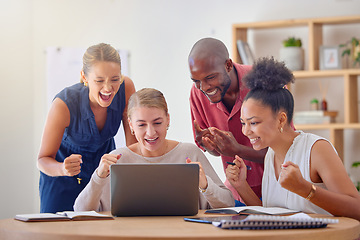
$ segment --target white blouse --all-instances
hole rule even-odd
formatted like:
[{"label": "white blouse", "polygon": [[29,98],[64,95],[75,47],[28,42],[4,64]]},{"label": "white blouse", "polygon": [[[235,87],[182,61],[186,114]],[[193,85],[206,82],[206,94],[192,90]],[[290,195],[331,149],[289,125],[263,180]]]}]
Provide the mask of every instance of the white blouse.
[{"label": "white blouse", "polygon": [[[269,148],[265,157],[264,166],[264,172],[262,182],[262,201],[264,207],[283,207],[308,213],[326,214],[331,215],[331,214],[302,197],[281,187],[280,183],[276,179],[274,167],[274,153],[273,149]],[[326,189],[325,183],[313,183],[310,178],[310,155],[312,147],[317,140],[325,140],[329,142],[328,140],[319,136],[309,133],[305,133],[301,131],[296,131],[301,134],[296,136],[285,157],[284,162],[290,161],[298,165],[304,179],[319,187]],[[280,181],[281,174],[279,178]]]}]

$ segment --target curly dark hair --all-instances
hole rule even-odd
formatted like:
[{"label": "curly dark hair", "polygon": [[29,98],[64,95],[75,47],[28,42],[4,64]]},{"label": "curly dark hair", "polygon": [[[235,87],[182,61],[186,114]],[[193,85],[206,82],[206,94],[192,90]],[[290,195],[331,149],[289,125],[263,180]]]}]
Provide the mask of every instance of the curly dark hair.
[{"label": "curly dark hair", "polygon": [[276,113],[281,110],[285,111],[287,115],[288,119],[288,123],[291,123],[293,117],[294,105],[294,101],[293,97],[291,93],[285,86],[290,83],[294,83],[294,77],[291,71],[285,66],[284,62],[279,62],[272,57],[270,58],[261,58],[257,60],[254,64],[252,69],[242,80],[246,86],[250,89],[244,100],[245,101],[251,98],[261,101],[265,105],[271,107],[272,111]]}]

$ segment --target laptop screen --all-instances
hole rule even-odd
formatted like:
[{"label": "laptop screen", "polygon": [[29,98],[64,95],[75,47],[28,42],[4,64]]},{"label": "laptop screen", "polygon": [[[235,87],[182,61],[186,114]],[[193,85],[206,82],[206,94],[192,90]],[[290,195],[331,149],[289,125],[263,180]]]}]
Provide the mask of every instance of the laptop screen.
[{"label": "laptop screen", "polygon": [[111,212],[113,216],[160,216],[169,215],[173,216],[177,215],[186,216],[196,215],[198,213],[199,201],[199,192],[198,188],[199,182],[199,166],[196,164],[170,164],[158,163],[156,164],[120,163],[111,165],[110,170],[111,192]]}]

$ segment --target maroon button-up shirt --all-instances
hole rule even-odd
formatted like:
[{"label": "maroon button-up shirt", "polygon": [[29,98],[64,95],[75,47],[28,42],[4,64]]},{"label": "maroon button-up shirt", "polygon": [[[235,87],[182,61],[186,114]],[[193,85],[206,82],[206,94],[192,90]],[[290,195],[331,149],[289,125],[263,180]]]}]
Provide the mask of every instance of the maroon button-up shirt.
[{"label": "maroon button-up shirt", "polygon": [[[239,89],[240,93],[230,113],[222,102],[216,103],[211,103],[203,93],[193,85],[191,89],[190,99],[191,115],[192,121],[196,120],[200,127],[203,128],[215,127],[221,130],[230,131],[234,136],[238,143],[247,146],[252,147],[249,140],[242,132],[242,127],[240,119],[240,113],[243,100],[249,90],[243,84],[241,81],[242,77],[251,69],[251,66],[242,65],[234,63],[234,66],[237,72],[239,84]],[[247,180],[249,184],[258,197],[261,197],[261,187],[264,165],[246,160],[244,160],[245,164],[251,167],[251,170],[248,170],[247,175]],[[240,195],[236,191],[226,179],[225,184],[232,192],[235,199],[241,201]],[[223,163],[224,172],[227,166],[227,161],[233,162],[234,157],[221,156]],[[195,131],[193,128],[194,135],[195,137]],[[200,147],[197,141],[196,144]]]}]

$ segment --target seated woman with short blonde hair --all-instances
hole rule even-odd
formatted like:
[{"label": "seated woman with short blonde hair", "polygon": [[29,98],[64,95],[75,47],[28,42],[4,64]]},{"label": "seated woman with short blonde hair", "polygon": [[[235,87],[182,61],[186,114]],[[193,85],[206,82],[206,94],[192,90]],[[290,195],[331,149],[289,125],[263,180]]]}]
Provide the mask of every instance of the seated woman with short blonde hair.
[{"label": "seated woman with short blonde hair", "polygon": [[[76,199],[74,207],[75,211],[86,211],[90,210],[101,211],[110,211],[110,182],[109,171],[110,165],[114,164],[118,162],[125,163],[189,163],[198,164],[200,169],[199,174],[199,187],[200,191],[199,204],[199,209],[204,209],[235,206],[235,202],[230,190],[226,188],[218,176],[205,156],[197,146],[191,143],[184,143],[173,140],[166,139],[166,135],[169,127],[170,119],[165,99],[163,95],[160,91],[150,88],[146,88],[136,92],[130,97],[128,105],[128,120],[131,131],[135,136],[138,142],[127,147],[117,149],[103,156],[98,167],[92,176],[89,183]],[[142,186],[137,186],[140,191]]]}]

